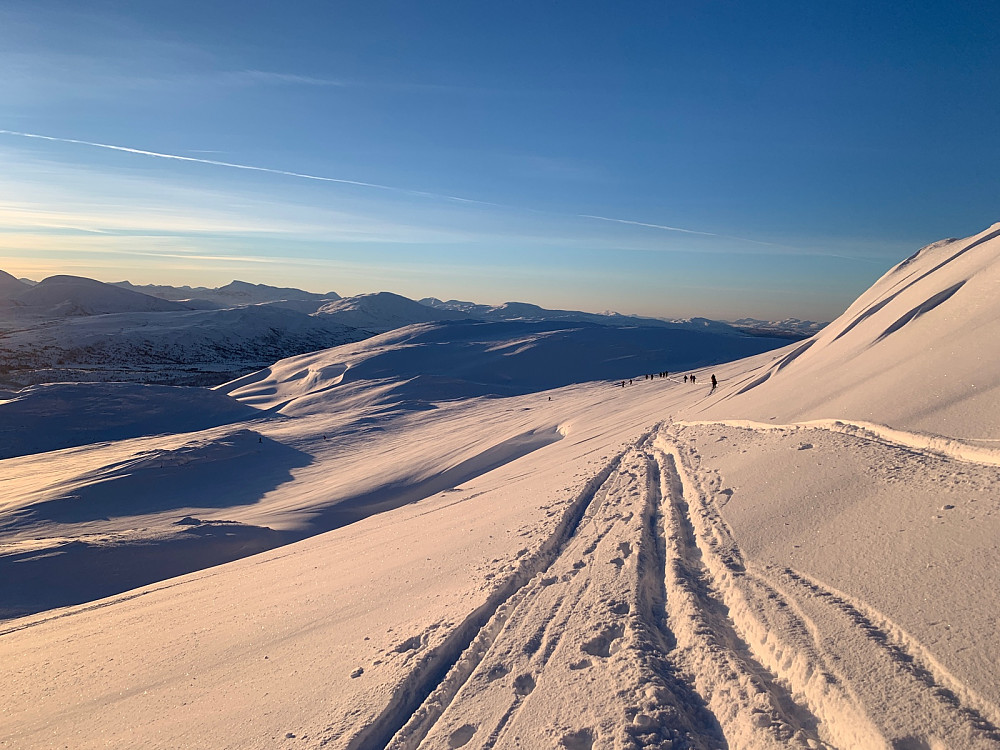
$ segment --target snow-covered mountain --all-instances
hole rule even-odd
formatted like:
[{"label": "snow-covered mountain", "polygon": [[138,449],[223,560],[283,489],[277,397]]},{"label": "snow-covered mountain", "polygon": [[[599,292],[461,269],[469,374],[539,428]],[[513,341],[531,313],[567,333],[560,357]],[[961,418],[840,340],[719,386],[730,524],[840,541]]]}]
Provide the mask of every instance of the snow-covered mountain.
[{"label": "snow-covered mountain", "polygon": [[107,313],[170,311],[190,309],[182,304],[161,299],[87,278],[65,275],[57,275],[45,279],[36,285],[17,290],[8,280],[7,289],[14,288],[16,292],[7,296],[8,309],[18,315],[24,314],[40,318],[57,318],[71,316],[109,314]]},{"label": "snow-covered mountain", "polygon": [[701,330],[711,330],[717,333],[738,333],[730,324],[703,318],[673,319],[660,319],[625,315],[610,311],[602,313],[547,309],[534,304],[519,302],[509,302],[493,306],[455,300],[444,301],[430,297],[419,300],[420,304],[439,310],[459,312],[472,319],[491,321],[554,321],[587,323],[622,327],[627,326],[640,326],[666,328],[685,328]]},{"label": "snow-covered mountain", "polygon": [[318,309],[317,315],[329,318],[345,325],[373,332],[383,332],[417,323],[467,319],[471,317],[461,312],[446,310],[437,310],[400,295],[388,292],[380,292],[339,299],[324,305]]},{"label": "snow-covered mountain", "polygon": [[314,312],[321,304],[339,299],[339,295],[334,292],[322,294],[307,292],[299,289],[278,287],[262,284],[256,284],[235,280],[229,284],[216,288],[182,286],[176,287],[161,285],[132,285],[128,281],[116,282],[116,286],[169,300],[210,302],[222,307],[230,307],[264,303],[291,301],[317,303],[307,312]]},{"label": "snow-covered mountain", "polygon": [[226,309],[110,314],[68,318],[43,325],[17,329],[0,336],[0,380],[20,386],[48,382],[113,380],[176,385],[213,385],[259,368],[278,359],[362,339],[370,335],[330,320],[271,305],[252,305]]},{"label": "snow-covered mountain", "polygon": [[0,271],[0,301],[9,299],[14,297],[30,288],[31,285],[27,284],[8,273]]},{"label": "snow-covered mountain", "polygon": [[[1000,458],[1000,363],[995,352],[1000,316],[1000,224],[970,238],[932,244],[889,272],[840,317],[809,340],[734,361],[629,383],[575,382],[616,363],[602,326],[530,321],[424,323],[336,349],[290,358],[215,390],[204,408],[209,416],[252,407],[254,418],[199,428],[178,421],[172,435],[168,407],[149,429],[126,419],[131,438],[96,429],[80,438],[94,443],[0,460],[0,617],[0,660],[7,669],[2,741],[15,747],[69,746],[408,748],[839,748],[992,750],[1000,745],[1000,644],[993,636],[1000,602],[996,481]],[[59,431],[125,414],[133,390],[121,390],[121,410],[100,411],[117,388],[110,384],[74,409],[71,386],[2,398],[0,423],[44,435],[47,416],[66,420]],[[632,336],[695,336],[699,331],[629,327]],[[621,367],[638,364],[638,337]]]},{"label": "snow-covered mountain", "polygon": [[793,348],[783,356],[747,375],[730,398],[712,409],[712,414],[725,412],[785,422],[842,416],[973,438],[993,431],[1000,403],[1000,346],[1000,318],[994,308],[994,297],[1000,281],[1000,264],[997,257],[1000,223],[971,238],[947,240],[929,245],[891,269],[837,319],[807,341]]},{"label": "snow-covered mountain", "polygon": [[797,318],[787,318],[779,320],[763,320],[752,318],[743,318],[729,323],[742,331],[762,335],[772,335],[805,338],[818,332],[827,324],[813,321],[804,321]]}]

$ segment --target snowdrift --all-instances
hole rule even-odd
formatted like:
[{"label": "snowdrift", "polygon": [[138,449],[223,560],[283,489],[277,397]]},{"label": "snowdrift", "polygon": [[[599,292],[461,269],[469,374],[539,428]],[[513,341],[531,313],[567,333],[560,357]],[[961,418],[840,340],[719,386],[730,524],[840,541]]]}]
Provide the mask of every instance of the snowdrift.
[{"label": "snowdrift", "polygon": [[9,394],[7,400],[0,401],[0,459],[46,452],[70,447],[158,434],[172,434],[196,431],[253,418],[257,413],[252,409],[223,395],[206,389],[112,383],[71,383],[34,386]]}]

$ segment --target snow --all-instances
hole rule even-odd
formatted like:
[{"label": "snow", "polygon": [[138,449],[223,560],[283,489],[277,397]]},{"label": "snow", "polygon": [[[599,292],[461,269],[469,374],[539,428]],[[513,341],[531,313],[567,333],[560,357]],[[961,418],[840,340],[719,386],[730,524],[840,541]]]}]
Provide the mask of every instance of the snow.
[{"label": "snow", "polygon": [[3,335],[0,364],[10,382],[25,383],[76,380],[133,380],[162,384],[215,384],[259,368],[283,357],[360,339],[368,335],[332,321],[270,303],[225,309],[137,312],[71,317],[13,329]]},{"label": "snow", "polygon": [[186,309],[182,304],[161,299],[82,277],[60,275],[46,278],[42,282],[26,289],[9,298],[21,310],[35,316],[56,317],[75,315],[92,315],[108,313],[165,311]]},{"label": "snow", "polygon": [[94,383],[72,384],[47,384],[22,389],[0,403],[0,458],[43,453],[62,448],[157,434],[195,431],[256,417],[251,408],[208,390],[161,386]]},{"label": "snow", "polygon": [[7,300],[27,290],[30,286],[8,273],[0,271],[0,300]]},{"label": "snow", "polygon": [[[994,748],[1000,745],[997,641],[1000,427],[995,354],[1000,225],[973,237],[932,245],[887,273],[843,315],[808,341],[719,364],[742,353],[728,349],[708,367],[697,360],[741,338],[721,333],[700,352],[690,330],[659,329],[662,350],[616,361],[607,335],[634,353],[650,341],[629,329],[558,323],[428,322],[282,362],[209,392],[205,416],[227,415],[223,401],[253,415],[154,434],[100,436],[100,424],[77,446],[0,460],[0,600],[9,619],[0,626],[6,697],[0,718],[0,743],[11,747],[398,748]],[[682,373],[646,379],[647,366],[670,353],[689,358]],[[608,357],[572,358],[588,342]],[[32,400],[14,392],[0,410]]]},{"label": "snow", "polygon": [[382,332],[418,323],[436,321],[465,319],[470,316],[457,312],[446,310],[437,310],[405,297],[389,292],[379,292],[344,298],[325,304],[317,310],[317,315],[331,318],[341,324],[374,332]]},{"label": "snow", "polygon": [[192,287],[187,286],[177,287],[162,285],[133,285],[127,281],[116,282],[116,286],[164,299],[189,302],[198,301],[218,307],[230,307],[273,302],[298,302],[308,309],[309,313],[315,312],[320,305],[341,298],[334,291],[323,294],[312,293],[294,288],[278,287],[235,280],[229,284],[218,288]]}]

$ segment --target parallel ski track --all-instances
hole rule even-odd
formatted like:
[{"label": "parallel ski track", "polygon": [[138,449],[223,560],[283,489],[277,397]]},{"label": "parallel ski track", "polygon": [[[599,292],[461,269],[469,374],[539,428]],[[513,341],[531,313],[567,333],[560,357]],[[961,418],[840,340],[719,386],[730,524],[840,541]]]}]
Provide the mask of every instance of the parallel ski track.
[{"label": "parallel ski track", "polygon": [[[799,702],[776,675],[760,662],[732,619],[725,593],[729,576],[742,574],[743,565],[737,549],[730,545],[725,554],[710,561],[713,551],[708,546],[688,503],[692,493],[679,466],[681,458],[675,447],[662,439],[657,439],[652,453],[662,472],[663,501],[667,555],[664,573],[668,613],[674,631],[681,634],[678,657],[695,686],[718,716],[727,739],[732,746],[742,748],[825,747],[817,732],[819,722],[807,706]],[[724,560],[725,576],[711,563]]]},{"label": "parallel ski track", "polygon": [[[865,747],[922,748],[955,747],[1000,748],[1000,733],[992,708],[955,679],[900,627],[870,607],[793,568],[771,569],[746,565],[707,488],[699,486],[698,471],[685,460],[679,437],[667,430],[656,442],[674,457],[686,481],[684,487],[696,511],[687,515],[693,522],[694,538],[741,638],[761,663],[803,701],[820,721],[825,740],[843,748]],[[867,664],[892,672],[899,691],[919,711],[932,718],[924,730],[905,726],[905,721],[886,716],[878,694],[864,689],[864,674],[847,675],[836,650],[846,635],[866,651]],[[792,424],[783,428],[810,427],[854,434],[864,429],[863,438],[895,446],[926,451],[924,442],[886,438],[868,425]],[[971,460],[968,452],[951,455],[938,445],[931,451],[959,460]],[[752,425],[734,422],[731,426],[752,429],[782,429],[777,425]],[[831,617],[835,614],[838,630],[827,624]]]},{"label": "parallel ski track", "polygon": [[[345,750],[403,749],[416,747],[443,712],[461,686],[479,663],[502,626],[504,617],[494,619],[501,607],[509,608],[516,605],[519,593],[536,574],[547,569],[573,536],[584,515],[604,484],[619,466],[627,448],[618,453],[589,481],[570,504],[556,530],[534,555],[524,558],[517,572],[491,594],[488,600],[458,625],[441,645],[425,654],[421,662],[395,690],[392,699],[378,717],[352,738]],[[321,748],[337,738],[329,737],[320,742]]]}]

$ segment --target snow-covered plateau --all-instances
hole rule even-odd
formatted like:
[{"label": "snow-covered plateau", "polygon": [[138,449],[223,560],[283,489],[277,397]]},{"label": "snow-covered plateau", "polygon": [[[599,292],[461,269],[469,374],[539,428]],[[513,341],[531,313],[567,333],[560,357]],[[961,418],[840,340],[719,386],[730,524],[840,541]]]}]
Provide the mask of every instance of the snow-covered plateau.
[{"label": "snow-covered plateau", "polygon": [[[935,243],[890,270],[836,320],[806,340],[768,351],[761,339],[694,325],[605,326],[582,320],[467,320],[459,302],[423,301],[433,317],[340,346],[290,357],[210,390],[117,383],[53,384],[0,393],[0,661],[3,665],[0,748],[569,748],[818,748],[920,750],[1000,748],[999,640],[1000,578],[1000,224],[972,237]],[[369,320],[372,300],[297,300],[356,320]],[[143,315],[196,315],[219,310],[150,311]],[[400,321],[414,309],[393,299]]]}]

